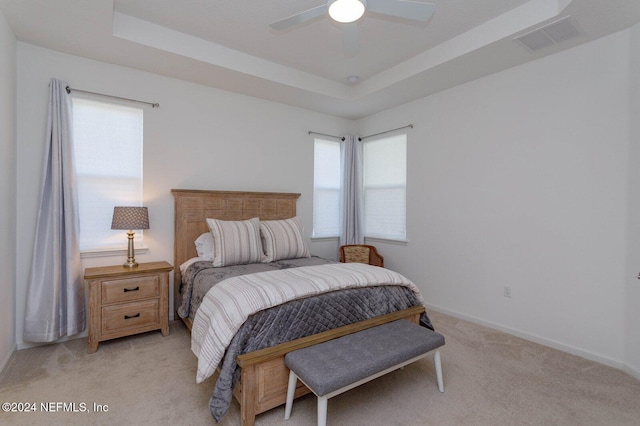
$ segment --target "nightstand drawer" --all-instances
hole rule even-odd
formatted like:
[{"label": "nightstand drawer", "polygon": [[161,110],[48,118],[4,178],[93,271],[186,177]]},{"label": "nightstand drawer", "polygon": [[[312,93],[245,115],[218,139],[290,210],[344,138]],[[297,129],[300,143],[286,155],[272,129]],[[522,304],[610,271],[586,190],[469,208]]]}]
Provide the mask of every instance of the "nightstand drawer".
[{"label": "nightstand drawer", "polygon": [[131,301],[141,299],[153,298],[159,296],[159,279],[157,275],[136,277],[124,279],[120,279],[109,281],[103,281],[101,291],[102,304],[106,304]]},{"label": "nightstand drawer", "polygon": [[159,299],[151,299],[142,301],[102,307],[102,316],[101,333],[106,334],[123,331],[132,328],[144,327],[148,325],[157,325],[160,323],[159,312]]}]

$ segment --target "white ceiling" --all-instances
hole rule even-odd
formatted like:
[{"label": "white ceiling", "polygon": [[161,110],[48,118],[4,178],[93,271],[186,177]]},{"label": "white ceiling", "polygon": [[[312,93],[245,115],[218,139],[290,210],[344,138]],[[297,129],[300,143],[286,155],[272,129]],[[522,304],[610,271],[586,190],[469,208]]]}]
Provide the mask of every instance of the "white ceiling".
[{"label": "white ceiling", "polygon": [[[360,53],[346,58],[342,48],[342,31],[340,25],[323,16],[283,32],[271,30],[270,23],[324,3],[318,0],[0,0],[0,9],[19,40],[71,54],[130,67],[348,118],[359,118],[506,68],[553,53],[625,28],[640,21],[640,0],[428,0],[436,5],[436,12],[428,23],[418,23],[368,12],[357,24],[360,41]],[[568,15],[582,32],[578,36],[533,53],[512,39]],[[348,76],[359,76],[359,82],[351,85],[347,80]]]}]

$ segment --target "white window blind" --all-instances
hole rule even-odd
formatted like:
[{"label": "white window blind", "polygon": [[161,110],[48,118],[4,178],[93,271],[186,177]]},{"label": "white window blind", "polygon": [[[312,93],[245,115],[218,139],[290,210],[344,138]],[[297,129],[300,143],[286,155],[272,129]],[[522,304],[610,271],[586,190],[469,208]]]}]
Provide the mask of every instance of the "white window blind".
[{"label": "white window blind", "polygon": [[336,237],[340,235],[340,221],[339,212],[340,200],[341,162],[340,158],[341,154],[340,142],[321,139],[316,138],[314,142],[314,181],[313,204],[313,237],[319,238],[326,237]]},{"label": "white window blind", "polygon": [[406,240],[406,173],[407,151],[407,134],[401,134],[364,142],[363,151],[364,174],[363,178],[364,194],[365,237]]},{"label": "white window blind", "polygon": [[[80,226],[80,251],[126,248],[127,243],[126,234],[119,230],[110,230],[114,206],[142,206],[143,177],[142,173],[143,131],[143,109],[78,97],[73,97],[73,124],[75,157],[78,186],[78,195]],[[142,243],[142,231],[136,231],[135,242],[139,247]]]}]

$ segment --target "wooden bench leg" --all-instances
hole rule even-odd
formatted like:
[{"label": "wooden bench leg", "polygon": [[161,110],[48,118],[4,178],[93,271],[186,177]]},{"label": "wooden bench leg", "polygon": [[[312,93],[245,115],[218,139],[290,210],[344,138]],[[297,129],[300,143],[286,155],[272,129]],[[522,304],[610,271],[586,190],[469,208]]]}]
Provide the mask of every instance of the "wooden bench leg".
[{"label": "wooden bench leg", "polygon": [[291,414],[293,401],[297,383],[297,377],[293,371],[290,371],[285,409],[285,420],[289,419]]},{"label": "wooden bench leg", "polygon": [[436,372],[437,378],[438,388],[441,393],[445,392],[444,391],[442,372],[441,361],[439,350],[434,351],[434,364]]},{"label": "wooden bench leg", "polygon": [[327,416],[327,406],[328,400],[327,396],[317,397],[317,426],[326,426]]}]

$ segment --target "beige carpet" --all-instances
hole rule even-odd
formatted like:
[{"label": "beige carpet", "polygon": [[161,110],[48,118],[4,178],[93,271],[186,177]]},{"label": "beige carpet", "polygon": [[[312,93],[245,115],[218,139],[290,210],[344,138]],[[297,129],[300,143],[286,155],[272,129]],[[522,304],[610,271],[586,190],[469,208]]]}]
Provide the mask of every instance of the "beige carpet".
[{"label": "beige carpet", "polygon": [[[444,375],[445,394],[438,393],[431,358],[425,359],[330,400],[328,414],[328,425],[636,425],[640,425],[640,382],[623,372],[443,314],[430,312],[436,329],[445,335],[447,343],[441,350]],[[25,425],[83,425],[87,424],[132,425],[156,424],[213,425],[207,406],[214,379],[195,385],[196,360],[189,348],[189,334],[181,322],[172,322],[170,335],[164,338],[156,332],[101,343],[96,354],[86,354],[86,339],[20,351],[15,353],[0,376],[0,402],[36,403],[39,413],[0,413],[0,424]],[[315,424],[316,399],[311,394],[294,402],[292,417],[286,424],[291,426]],[[56,410],[56,403],[75,403],[77,410],[93,410],[94,403],[108,407],[108,412],[40,412],[42,402]],[[256,425],[285,425],[283,406],[257,416]],[[239,408],[235,401],[220,425],[239,425]]]}]

